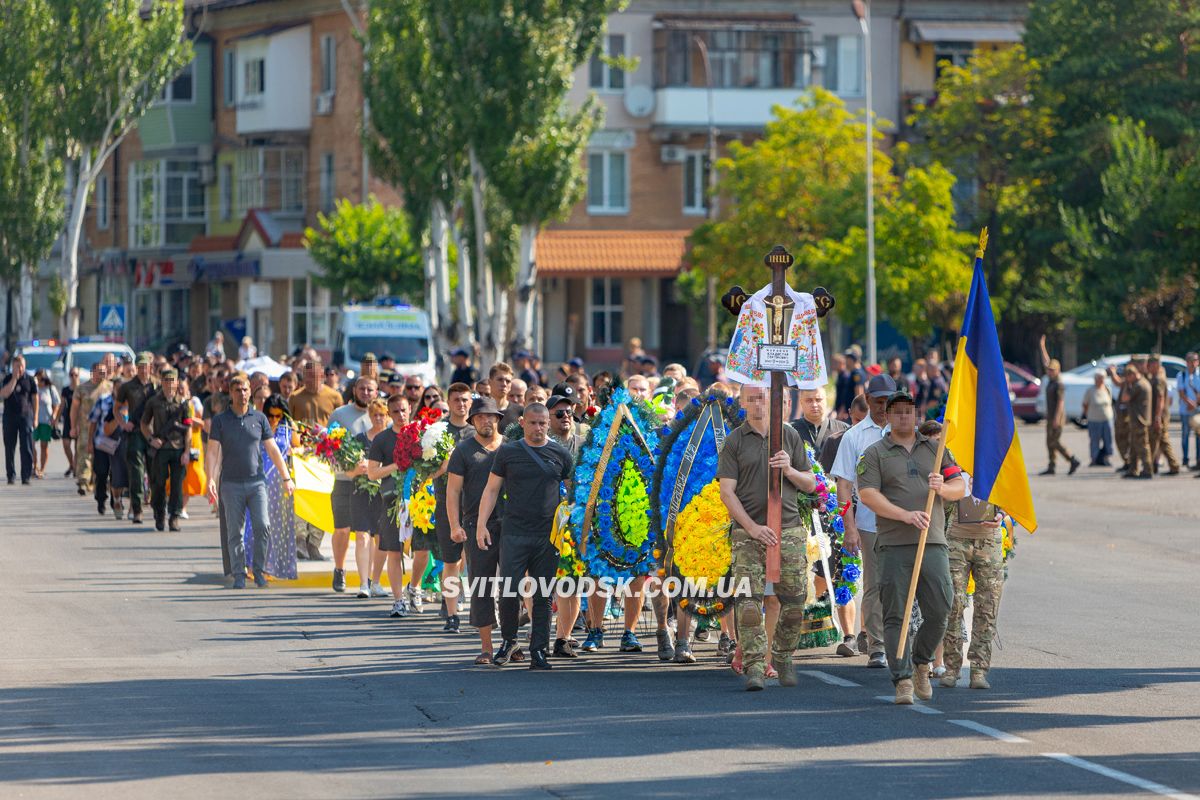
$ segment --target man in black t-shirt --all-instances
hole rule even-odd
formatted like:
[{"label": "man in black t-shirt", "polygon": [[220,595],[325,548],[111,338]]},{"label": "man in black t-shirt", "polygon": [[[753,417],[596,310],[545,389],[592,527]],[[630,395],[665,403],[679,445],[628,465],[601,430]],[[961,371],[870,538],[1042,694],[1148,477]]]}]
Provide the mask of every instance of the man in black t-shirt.
[{"label": "man in black t-shirt", "polygon": [[[453,539],[451,526],[447,514],[446,500],[448,479],[447,475],[448,459],[434,476],[434,487],[436,502],[434,517],[434,532],[437,542],[437,556],[443,563],[442,580],[443,584],[450,579],[457,579],[461,571],[464,544]],[[471,436],[468,416],[472,405],[471,390],[466,384],[456,383],[449,387],[447,393],[448,414],[446,418],[447,427],[456,446],[464,436]],[[457,612],[458,597],[447,597],[443,594],[447,619],[442,631],[450,633],[458,633],[460,624]]]},{"label": "man in black t-shirt", "polygon": [[501,445],[494,458],[489,479],[481,500],[476,529],[477,542],[482,551],[494,546],[486,521],[491,515],[503,486],[507,496],[501,529],[500,574],[503,583],[500,609],[502,644],[492,660],[498,666],[508,663],[516,647],[520,599],[517,595],[518,585],[527,574],[536,583],[532,598],[532,628],[530,642],[530,669],[551,669],[548,659],[551,593],[543,590],[542,581],[555,577],[559,554],[549,539],[554,515],[561,496],[560,484],[570,479],[574,467],[573,460],[565,448],[548,438],[550,414],[543,404],[534,403],[525,408],[520,421],[524,434],[523,439]]},{"label": "man in black t-shirt", "polygon": [[[403,558],[404,542],[401,538],[399,528],[391,513],[391,508],[397,492],[394,452],[398,434],[408,422],[409,406],[402,392],[387,397],[388,413],[393,423],[392,427],[381,432],[372,440],[367,455],[367,478],[381,481],[380,493],[383,499],[385,509],[379,521],[378,549],[386,554],[386,564],[394,601],[390,617],[405,617],[409,612],[409,606],[403,591]],[[419,584],[421,578],[414,568],[412,580]]]},{"label": "man in black t-shirt", "polygon": [[12,361],[11,372],[0,388],[0,398],[4,400],[3,417],[3,434],[8,484],[13,484],[15,479],[15,451],[19,442],[22,484],[30,485],[33,469],[33,427],[38,415],[38,398],[36,382],[26,373],[26,363],[23,356],[17,354]]},{"label": "man in black t-shirt", "polygon": [[473,427],[473,435],[458,444],[450,457],[446,495],[446,513],[451,529],[451,540],[461,548],[465,542],[468,571],[475,582],[471,585],[470,624],[478,629],[481,642],[481,653],[476,659],[476,665],[491,664],[493,652],[492,630],[496,623],[497,577],[501,539],[500,522],[504,507],[502,498],[498,500],[492,513],[485,522],[492,542],[490,547],[482,549],[473,533],[477,528],[480,501],[490,476],[495,453],[504,442],[498,426],[501,415],[491,398],[480,397],[473,402],[468,420]]}]

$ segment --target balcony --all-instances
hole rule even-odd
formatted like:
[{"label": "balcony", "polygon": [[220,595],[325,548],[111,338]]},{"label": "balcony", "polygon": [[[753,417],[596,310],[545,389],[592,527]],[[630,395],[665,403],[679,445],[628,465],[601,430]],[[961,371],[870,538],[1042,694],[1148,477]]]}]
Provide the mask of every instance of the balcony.
[{"label": "balcony", "polygon": [[[708,82],[713,86],[714,124],[726,129],[759,129],[770,119],[773,105],[791,105],[813,80],[813,51],[808,23],[787,14],[762,17],[660,17],[655,20],[654,47],[655,125],[665,127],[695,128],[708,126]],[[710,75],[706,71],[701,42],[707,50]]]},{"label": "balcony", "polygon": [[237,134],[244,135],[288,131],[308,131],[311,126],[312,95],[311,78],[311,25],[280,25],[251,32],[233,40],[234,54],[225,65],[231,74],[227,77],[226,89],[235,99]]}]

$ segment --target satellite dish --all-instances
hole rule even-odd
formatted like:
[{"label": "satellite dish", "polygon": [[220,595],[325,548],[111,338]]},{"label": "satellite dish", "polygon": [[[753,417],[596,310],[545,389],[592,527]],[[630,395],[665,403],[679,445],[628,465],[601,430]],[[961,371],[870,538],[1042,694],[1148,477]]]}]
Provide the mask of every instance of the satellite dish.
[{"label": "satellite dish", "polygon": [[654,109],[655,101],[653,92],[648,86],[636,85],[628,88],[624,93],[624,105],[627,112],[633,117],[640,118],[649,115]]}]

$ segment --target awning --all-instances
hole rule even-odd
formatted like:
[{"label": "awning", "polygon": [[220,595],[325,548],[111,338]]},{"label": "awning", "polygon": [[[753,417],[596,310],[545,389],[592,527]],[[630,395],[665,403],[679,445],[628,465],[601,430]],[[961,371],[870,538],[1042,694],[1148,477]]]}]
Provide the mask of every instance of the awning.
[{"label": "awning", "polygon": [[660,15],[653,20],[654,29],[696,31],[768,31],[775,32],[804,31],[811,28],[811,23],[789,14],[771,15],[740,16],[734,15],[714,16]]},{"label": "awning", "polygon": [[692,232],[685,230],[650,231],[640,230],[548,230],[538,234],[536,256],[539,277],[575,277],[610,276],[675,277],[686,266],[687,238]]},{"label": "awning", "polygon": [[1010,21],[1005,22],[987,21],[950,21],[914,20],[910,22],[909,40],[918,43],[949,42],[994,42],[1017,43],[1022,40],[1024,29],[1023,23]]}]

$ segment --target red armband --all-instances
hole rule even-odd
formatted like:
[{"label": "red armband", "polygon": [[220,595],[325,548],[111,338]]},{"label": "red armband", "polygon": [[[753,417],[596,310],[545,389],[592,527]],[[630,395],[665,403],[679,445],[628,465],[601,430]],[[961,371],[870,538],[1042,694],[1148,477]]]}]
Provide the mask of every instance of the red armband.
[{"label": "red armband", "polygon": [[941,470],[944,480],[950,480],[961,475],[962,471],[961,467],[954,465]]}]

